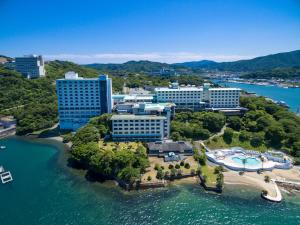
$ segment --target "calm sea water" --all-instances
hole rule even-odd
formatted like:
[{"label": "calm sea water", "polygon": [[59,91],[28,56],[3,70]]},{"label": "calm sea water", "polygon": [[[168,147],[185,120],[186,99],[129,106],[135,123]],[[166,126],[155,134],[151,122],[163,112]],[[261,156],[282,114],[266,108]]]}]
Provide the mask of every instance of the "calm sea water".
[{"label": "calm sea water", "polygon": [[265,96],[273,99],[279,101],[284,101],[290,106],[290,110],[294,112],[296,112],[298,107],[300,107],[300,88],[285,88],[274,86],[264,86],[252,84],[245,84],[229,82],[223,82],[216,80],[213,81],[215,82],[222,85],[232,87],[236,87],[240,88],[249,92],[254,92],[261,96]]},{"label": "calm sea water", "polygon": [[175,186],[168,189],[142,191],[138,192],[124,192],[118,188],[108,184],[91,183],[86,181],[84,177],[76,175],[67,169],[65,165],[65,159],[61,156],[63,151],[52,145],[41,144],[14,137],[8,139],[0,140],[0,144],[5,144],[8,149],[0,151],[0,162],[6,169],[11,171],[14,178],[13,182],[7,185],[0,184],[0,225],[7,225],[73,225],[140,224],[240,224],[300,224],[300,197],[291,197],[285,196],[285,201],[278,204],[265,201],[261,199],[257,191],[248,190],[243,187],[232,187],[227,189],[223,195],[205,193],[198,185],[182,186]]}]

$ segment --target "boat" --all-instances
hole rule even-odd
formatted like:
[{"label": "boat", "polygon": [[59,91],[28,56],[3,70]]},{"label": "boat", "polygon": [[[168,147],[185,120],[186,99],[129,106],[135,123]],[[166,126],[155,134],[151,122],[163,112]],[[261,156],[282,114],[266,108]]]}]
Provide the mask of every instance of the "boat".
[{"label": "boat", "polygon": [[1,146],[0,147],[1,150],[6,149],[6,146],[3,145]]},{"label": "boat", "polygon": [[0,174],[0,176],[1,180],[3,184],[13,181],[13,179],[11,175],[10,171],[7,171]]},{"label": "boat", "polygon": [[12,175],[11,175],[10,171],[5,171],[4,167],[2,166],[0,166],[0,177],[1,181],[3,184],[13,181]]}]

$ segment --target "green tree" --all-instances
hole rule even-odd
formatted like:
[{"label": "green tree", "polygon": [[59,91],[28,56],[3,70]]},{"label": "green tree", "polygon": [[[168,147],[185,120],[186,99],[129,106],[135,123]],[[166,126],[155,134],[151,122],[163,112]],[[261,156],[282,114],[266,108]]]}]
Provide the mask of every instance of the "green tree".
[{"label": "green tree", "polygon": [[79,129],[74,136],[72,140],[72,141],[75,146],[78,145],[85,144],[91,142],[98,142],[100,137],[100,135],[97,128],[91,125],[87,125]]},{"label": "green tree", "polygon": [[229,128],[226,128],[224,132],[223,137],[224,141],[228,144],[230,144],[232,141],[234,133],[233,129]]},{"label": "green tree", "polygon": [[130,165],[127,166],[119,171],[118,176],[118,178],[128,182],[131,184],[132,184],[138,179],[140,179],[140,173],[139,168],[134,168]]},{"label": "green tree", "polygon": [[250,135],[247,131],[243,130],[242,130],[239,135],[239,139],[242,143],[243,142],[250,140],[251,136]]},{"label": "green tree", "polygon": [[108,149],[100,151],[96,154],[92,155],[90,161],[89,166],[90,164],[90,170],[94,172],[95,173],[100,174],[104,176],[110,176],[113,174],[115,154],[112,150]]},{"label": "green tree", "polygon": [[71,156],[71,158],[82,165],[83,166],[88,166],[89,163],[92,156],[96,154],[99,150],[98,144],[94,142],[89,142],[89,143],[76,146],[72,147],[71,152],[70,150]]},{"label": "green tree", "polygon": [[271,126],[266,130],[265,137],[268,140],[272,146],[281,146],[281,142],[283,141],[285,137],[285,133],[282,127],[278,126]]},{"label": "green tree", "polygon": [[229,117],[227,120],[228,127],[229,127],[237,131],[239,131],[241,129],[242,125],[242,119],[241,121],[240,117],[236,116],[231,116],[233,117]]},{"label": "green tree", "polygon": [[209,112],[205,114],[204,113],[203,127],[207,129],[211,132],[218,132],[222,129],[225,124],[225,116],[223,114],[219,113],[213,113]]}]

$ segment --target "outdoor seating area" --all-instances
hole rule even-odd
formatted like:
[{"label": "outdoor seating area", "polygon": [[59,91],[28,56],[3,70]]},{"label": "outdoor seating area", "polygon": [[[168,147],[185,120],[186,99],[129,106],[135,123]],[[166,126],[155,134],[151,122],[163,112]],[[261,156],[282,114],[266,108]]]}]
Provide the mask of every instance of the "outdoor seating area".
[{"label": "outdoor seating area", "polygon": [[235,147],[230,149],[220,149],[212,151],[206,152],[207,158],[212,162],[226,167],[229,169],[237,171],[247,171],[249,172],[261,170],[268,170],[270,171],[274,169],[289,169],[293,167],[292,160],[282,152],[269,151],[265,153],[257,152],[259,151],[247,150],[239,147]]}]

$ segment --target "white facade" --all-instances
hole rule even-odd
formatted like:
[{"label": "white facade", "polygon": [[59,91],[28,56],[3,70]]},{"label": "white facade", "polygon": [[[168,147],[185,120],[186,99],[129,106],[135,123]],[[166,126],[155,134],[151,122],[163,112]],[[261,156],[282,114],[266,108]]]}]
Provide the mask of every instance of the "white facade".
[{"label": "white facade", "polygon": [[209,88],[209,92],[208,96],[209,100],[209,106],[212,108],[235,108],[239,107],[240,91],[242,91],[238,88]]},{"label": "white facade", "polygon": [[169,137],[169,126],[170,128],[169,120],[165,116],[145,115],[113,115],[111,119],[112,121],[112,136],[114,141],[128,141],[133,140],[150,141],[161,140],[165,138]]},{"label": "white facade", "polygon": [[165,87],[155,88],[156,98],[157,102],[171,102],[176,104],[176,108],[185,108],[192,109],[199,108],[203,93],[203,89],[202,88],[194,87],[179,87],[176,83],[169,87]]},{"label": "white facade", "polygon": [[211,88],[208,84],[204,84],[203,88],[190,86],[184,87],[179,87],[178,84],[174,84],[170,87],[155,88],[156,98],[157,102],[171,102],[176,104],[176,108],[198,110],[202,108],[235,108],[239,107],[239,103],[240,93],[241,89],[237,88]]},{"label": "white facade", "polygon": [[60,79],[56,80],[56,85],[58,100],[59,123],[61,129],[65,129],[76,130],[87,123],[91,117],[99,116],[104,113],[111,113],[112,109],[112,84],[111,79],[106,76],[108,75],[100,75],[99,78],[90,78],[86,79],[78,76],[78,74],[73,72],[69,72],[65,74],[65,79]]},{"label": "white facade", "polygon": [[42,56],[30,55],[26,55],[28,56],[21,57],[17,57],[15,58],[16,70],[22,74],[24,76],[31,79],[32,78],[36,78],[40,77],[45,76],[44,60],[43,60]]}]

